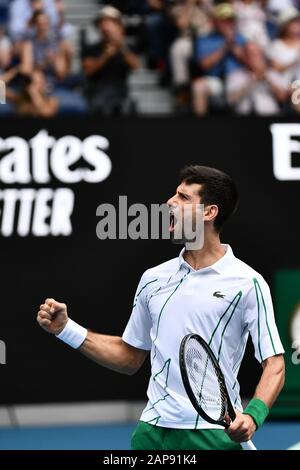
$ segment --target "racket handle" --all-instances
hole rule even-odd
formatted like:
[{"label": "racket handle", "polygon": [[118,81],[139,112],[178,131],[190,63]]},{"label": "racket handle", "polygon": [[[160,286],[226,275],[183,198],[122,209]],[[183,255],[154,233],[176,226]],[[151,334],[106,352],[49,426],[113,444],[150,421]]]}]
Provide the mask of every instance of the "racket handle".
[{"label": "racket handle", "polygon": [[252,441],[250,440],[246,442],[242,442],[241,445],[243,449],[244,450],[257,450]]}]

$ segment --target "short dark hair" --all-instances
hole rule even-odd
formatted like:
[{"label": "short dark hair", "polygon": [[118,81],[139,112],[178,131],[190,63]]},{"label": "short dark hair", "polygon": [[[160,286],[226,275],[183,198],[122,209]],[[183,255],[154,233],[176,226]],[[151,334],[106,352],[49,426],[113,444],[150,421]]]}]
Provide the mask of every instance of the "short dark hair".
[{"label": "short dark hair", "polygon": [[188,165],[183,168],[180,173],[180,183],[184,182],[188,184],[199,184],[201,187],[199,194],[201,198],[201,203],[205,205],[213,204],[217,205],[219,210],[214,223],[215,228],[219,232],[224,224],[236,210],[238,205],[238,194],[236,186],[231,177],[225,173],[217,169],[209,167],[197,165]]},{"label": "short dark hair", "polygon": [[35,26],[37,21],[40,16],[46,15],[48,18],[46,11],[42,9],[38,10],[36,10],[33,14],[29,22],[29,24],[31,27]]}]

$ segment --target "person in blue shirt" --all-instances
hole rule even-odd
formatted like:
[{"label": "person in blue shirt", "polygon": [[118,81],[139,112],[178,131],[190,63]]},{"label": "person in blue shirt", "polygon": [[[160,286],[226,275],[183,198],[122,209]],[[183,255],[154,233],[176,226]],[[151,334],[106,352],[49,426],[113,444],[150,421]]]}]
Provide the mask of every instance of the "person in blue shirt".
[{"label": "person in blue shirt", "polygon": [[214,31],[208,35],[197,39],[195,47],[196,59],[198,65],[203,75],[202,77],[195,80],[193,84],[193,107],[196,115],[203,115],[207,113],[211,96],[221,98],[223,94],[223,81],[226,76],[243,66],[246,62],[244,48],[247,40],[236,31],[234,8],[230,3],[222,3],[217,5],[213,10],[214,26]]},{"label": "person in blue shirt", "polygon": [[22,40],[28,29],[28,23],[30,19],[35,11],[44,10],[47,15],[50,19],[51,27],[55,27],[58,25],[59,19],[54,0],[13,0],[10,5],[9,16],[8,28],[10,36],[14,41],[18,41]]}]

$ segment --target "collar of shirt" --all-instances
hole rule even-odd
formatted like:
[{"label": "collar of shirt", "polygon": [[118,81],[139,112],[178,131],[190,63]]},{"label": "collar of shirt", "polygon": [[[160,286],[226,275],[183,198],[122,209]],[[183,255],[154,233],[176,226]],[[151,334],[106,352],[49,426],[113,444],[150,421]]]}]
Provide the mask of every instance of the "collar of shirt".
[{"label": "collar of shirt", "polygon": [[219,274],[223,274],[230,268],[235,257],[231,248],[229,244],[222,244],[226,251],[224,255],[217,261],[210,266],[196,270],[189,265],[186,261],[183,256],[185,252],[185,248],[182,249],[180,253],[178,258],[179,262],[179,268],[184,267],[190,270],[195,273],[199,273],[200,274],[208,272],[213,271]]}]

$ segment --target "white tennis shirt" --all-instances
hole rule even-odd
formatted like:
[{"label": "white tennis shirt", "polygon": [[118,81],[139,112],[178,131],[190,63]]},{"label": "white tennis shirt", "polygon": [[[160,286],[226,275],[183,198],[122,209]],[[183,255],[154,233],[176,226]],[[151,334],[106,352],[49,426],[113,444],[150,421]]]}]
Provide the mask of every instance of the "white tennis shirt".
[{"label": "white tennis shirt", "polygon": [[200,419],[188,398],[182,382],[179,364],[179,351],[181,340],[188,333],[198,333],[209,343],[219,362],[224,375],[229,394],[234,407],[242,411],[237,375],[244,353],[249,332],[254,346],[256,359],[260,362],[271,356],[284,352],[276,327],[269,287],[260,274],[240,260],[235,257],[229,245],[223,245],[226,250],[226,254],[210,267],[194,270],[183,258],[184,248],[178,257],[148,270],[143,274],[137,290],[132,313],[123,335],[123,340],[134,347],[151,351],[151,375],[147,393],[149,401],[141,416],[142,421],[162,427],[190,429],[219,428]]}]

